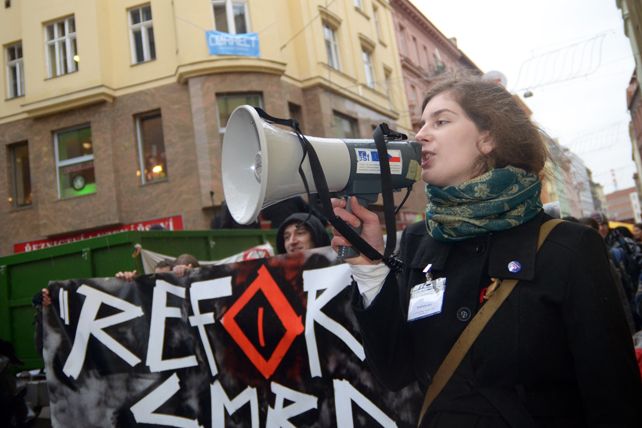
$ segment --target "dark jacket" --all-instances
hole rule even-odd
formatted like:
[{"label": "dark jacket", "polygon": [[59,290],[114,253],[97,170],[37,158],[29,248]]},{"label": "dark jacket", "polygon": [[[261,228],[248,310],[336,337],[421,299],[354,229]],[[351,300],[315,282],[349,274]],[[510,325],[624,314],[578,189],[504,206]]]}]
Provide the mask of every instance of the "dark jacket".
[{"label": "dark jacket", "polygon": [[330,238],[321,221],[316,217],[307,213],[295,213],[286,218],[282,223],[277,231],[276,242],[277,254],[286,254],[285,243],[283,237],[284,230],[291,224],[300,222],[304,224],[311,233],[314,247],[321,247],[330,245]]},{"label": "dark jacket", "polygon": [[[629,332],[601,238],[595,231],[579,224],[564,222],[553,229],[536,258],[536,244],[540,224],[550,217],[541,214],[529,222],[510,230],[474,238],[453,244],[435,241],[426,234],[424,223],[409,226],[402,237],[401,256],[407,265],[398,278],[390,273],[379,294],[367,309],[363,309],[360,296],[355,292],[355,312],[360,325],[367,359],[374,372],[387,387],[396,389],[416,380],[424,390],[454,342],[481,306],[480,294],[493,278],[517,278],[519,283],[482,332],[445,388],[435,401],[424,421],[427,427],[460,427],[477,426],[500,427],[560,427],[593,426],[642,427],[642,388]],[[446,277],[447,284],[441,313],[414,321],[406,321],[410,287],[426,281],[421,269],[432,262],[433,277]],[[522,264],[519,272],[511,273],[507,267],[512,260]]]}]

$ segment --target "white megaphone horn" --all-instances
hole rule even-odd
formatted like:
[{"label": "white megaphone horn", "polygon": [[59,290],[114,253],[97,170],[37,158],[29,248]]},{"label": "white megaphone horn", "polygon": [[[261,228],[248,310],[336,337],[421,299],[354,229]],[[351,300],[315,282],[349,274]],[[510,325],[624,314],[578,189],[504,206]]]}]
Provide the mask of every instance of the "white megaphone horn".
[{"label": "white megaphone horn", "polygon": [[[255,221],[263,208],[292,197],[307,193],[299,173],[300,164],[311,193],[317,193],[308,157],[301,163],[304,153],[298,137],[295,133],[275,126],[261,118],[254,107],[243,105],[234,110],[227,123],[222,150],[222,178],[224,195],[230,212],[235,221],[241,224],[248,224]],[[323,138],[306,136],[317,154],[327,181],[328,188],[330,193],[363,196],[381,193],[379,164],[375,141],[365,139],[353,139]],[[414,142],[401,141],[387,143],[393,189],[409,188],[420,176],[420,145]]]}]

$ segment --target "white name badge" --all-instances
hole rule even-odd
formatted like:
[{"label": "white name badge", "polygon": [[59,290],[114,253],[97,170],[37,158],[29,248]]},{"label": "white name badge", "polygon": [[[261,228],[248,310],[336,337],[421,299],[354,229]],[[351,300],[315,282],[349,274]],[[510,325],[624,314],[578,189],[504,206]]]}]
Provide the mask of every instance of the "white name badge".
[{"label": "white name badge", "polygon": [[441,313],[446,284],[446,278],[439,278],[434,280],[430,280],[424,283],[418,284],[411,289],[410,294],[410,299],[408,311],[408,321],[412,321]]}]

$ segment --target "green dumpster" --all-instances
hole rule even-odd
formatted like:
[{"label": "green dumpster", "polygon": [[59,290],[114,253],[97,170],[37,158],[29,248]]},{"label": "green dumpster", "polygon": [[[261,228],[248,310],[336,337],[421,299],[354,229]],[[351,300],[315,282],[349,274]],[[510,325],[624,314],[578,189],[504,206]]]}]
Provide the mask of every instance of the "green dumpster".
[{"label": "green dumpster", "polygon": [[144,249],[172,256],[188,253],[200,260],[218,260],[241,252],[251,247],[269,242],[274,246],[276,229],[256,229],[220,230],[203,231],[148,231],[126,232],[103,236],[44,249],[0,258],[0,338],[11,342],[15,348],[16,354],[25,364],[21,369],[25,370],[42,367],[43,363],[35,348],[34,339],[34,318],[35,310],[32,305],[32,298],[41,289],[47,286],[49,281],[79,278],[110,277],[119,271],[132,270],[143,272],[141,259],[136,250],[137,243]]}]

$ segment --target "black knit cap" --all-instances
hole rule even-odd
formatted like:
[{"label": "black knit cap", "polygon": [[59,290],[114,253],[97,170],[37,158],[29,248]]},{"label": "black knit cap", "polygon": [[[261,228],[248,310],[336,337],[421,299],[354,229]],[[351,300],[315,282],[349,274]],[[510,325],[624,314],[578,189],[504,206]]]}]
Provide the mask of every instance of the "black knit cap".
[{"label": "black knit cap", "polygon": [[285,244],[283,237],[283,233],[288,226],[294,223],[301,223],[310,232],[314,247],[321,247],[330,245],[330,238],[321,221],[315,216],[308,213],[294,213],[284,220],[278,229],[276,239],[276,244],[277,254],[282,254],[286,253]]}]

